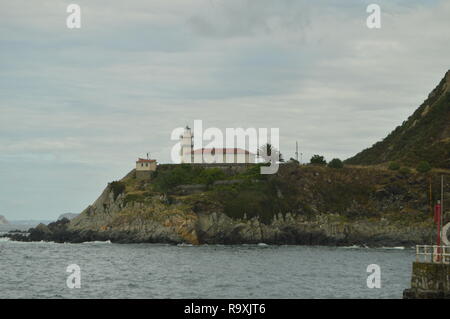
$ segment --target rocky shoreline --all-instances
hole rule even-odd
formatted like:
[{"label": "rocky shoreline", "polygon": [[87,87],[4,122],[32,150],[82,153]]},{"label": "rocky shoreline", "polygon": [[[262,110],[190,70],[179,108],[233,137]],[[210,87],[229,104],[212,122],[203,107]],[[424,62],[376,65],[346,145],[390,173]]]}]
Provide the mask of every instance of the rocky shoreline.
[{"label": "rocky shoreline", "polygon": [[255,244],[262,243],[274,245],[314,245],[339,246],[386,247],[411,247],[417,244],[427,242],[433,233],[427,229],[417,228],[410,228],[403,232],[392,229],[390,233],[382,230],[389,227],[381,224],[376,226],[367,223],[341,224],[323,220],[323,221],[308,222],[296,220],[290,216],[285,216],[269,225],[262,224],[256,219],[246,222],[234,222],[223,215],[215,215],[213,216],[200,216],[195,225],[191,239],[181,236],[176,232],[165,232],[160,230],[148,231],[145,227],[140,230],[124,229],[114,229],[98,231],[92,230],[75,230],[70,227],[70,220],[64,219],[47,225],[41,224],[25,233],[11,233],[4,235],[12,240],[29,242],[48,241],[59,243],[78,243],[94,241],[108,241],[125,244],[132,243],[202,244]]}]

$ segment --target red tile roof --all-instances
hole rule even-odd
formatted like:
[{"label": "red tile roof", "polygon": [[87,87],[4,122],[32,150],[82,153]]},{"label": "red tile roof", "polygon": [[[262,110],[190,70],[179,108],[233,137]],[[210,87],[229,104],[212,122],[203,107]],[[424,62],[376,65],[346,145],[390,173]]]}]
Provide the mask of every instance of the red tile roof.
[{"label": "red tile roof", "polygon": [[248,151],[240,148],[201,148],[203,149],[198,149],[193,151],[192,153],[197,154],[207,153],[212,154],[216,153],[229,154],[253,154]]}]

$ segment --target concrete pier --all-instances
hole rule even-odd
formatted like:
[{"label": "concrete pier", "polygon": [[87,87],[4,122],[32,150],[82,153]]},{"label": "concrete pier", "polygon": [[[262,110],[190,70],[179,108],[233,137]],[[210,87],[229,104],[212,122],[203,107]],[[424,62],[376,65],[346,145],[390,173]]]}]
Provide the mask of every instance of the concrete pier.
[{"label": "concrete pier", "polygon": [[450,299],[450,264],[446,263],[420,262],[414,262],[412,267],[411,288],[403,290],[403,299]]}]

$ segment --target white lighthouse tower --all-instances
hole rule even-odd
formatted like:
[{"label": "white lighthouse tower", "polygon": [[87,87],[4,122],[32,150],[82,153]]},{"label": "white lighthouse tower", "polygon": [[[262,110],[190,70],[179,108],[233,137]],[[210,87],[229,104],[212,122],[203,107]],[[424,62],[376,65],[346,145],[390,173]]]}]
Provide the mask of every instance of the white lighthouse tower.
[{"label": "white lighthouse tower", "polygon": [[191,130],[188,125],[187,127],[186,125],[183,135],[180,136],[180,143],[181,147],[180,151],[181,163],[193,163],[193,135]]}]

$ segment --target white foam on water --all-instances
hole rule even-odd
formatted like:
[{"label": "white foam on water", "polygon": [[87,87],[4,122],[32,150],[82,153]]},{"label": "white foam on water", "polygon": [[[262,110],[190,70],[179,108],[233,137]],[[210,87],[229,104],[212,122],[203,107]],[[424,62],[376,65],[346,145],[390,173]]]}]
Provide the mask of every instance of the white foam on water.
[{"label": "white foam on water", "polygon": [[403,250],[406,248],[403,246],[397,246],[395,247],[382,247],[382,249],[393,250]]},{"label": "white foam on water", "polygon": [[[38,241],[18,241],[12,240],[9,238],[6,239],[8,240],[3,240],[3,242],[7,242],[17,244],[58,244],[58,243],[51,241],[42,241],[44,240]],[[0,242],[2,241],[1,239]]]},{"label": "white foam on water", "polygon": [[264,243],[259,243],[256,245],[261,246],[270,246],[268,244]]},{"label": "white foam on water", "polygon": [[82,242],[82,244],[111,244],[111,241],[109,240],[105,240],[107,241],[92,241]]},{"label": "white foam on water", "polygon": [[353,246],[343,246],[339,248],[348,249],[357,249],[366,248],[361,246],[355,245],[351,245]]}]

